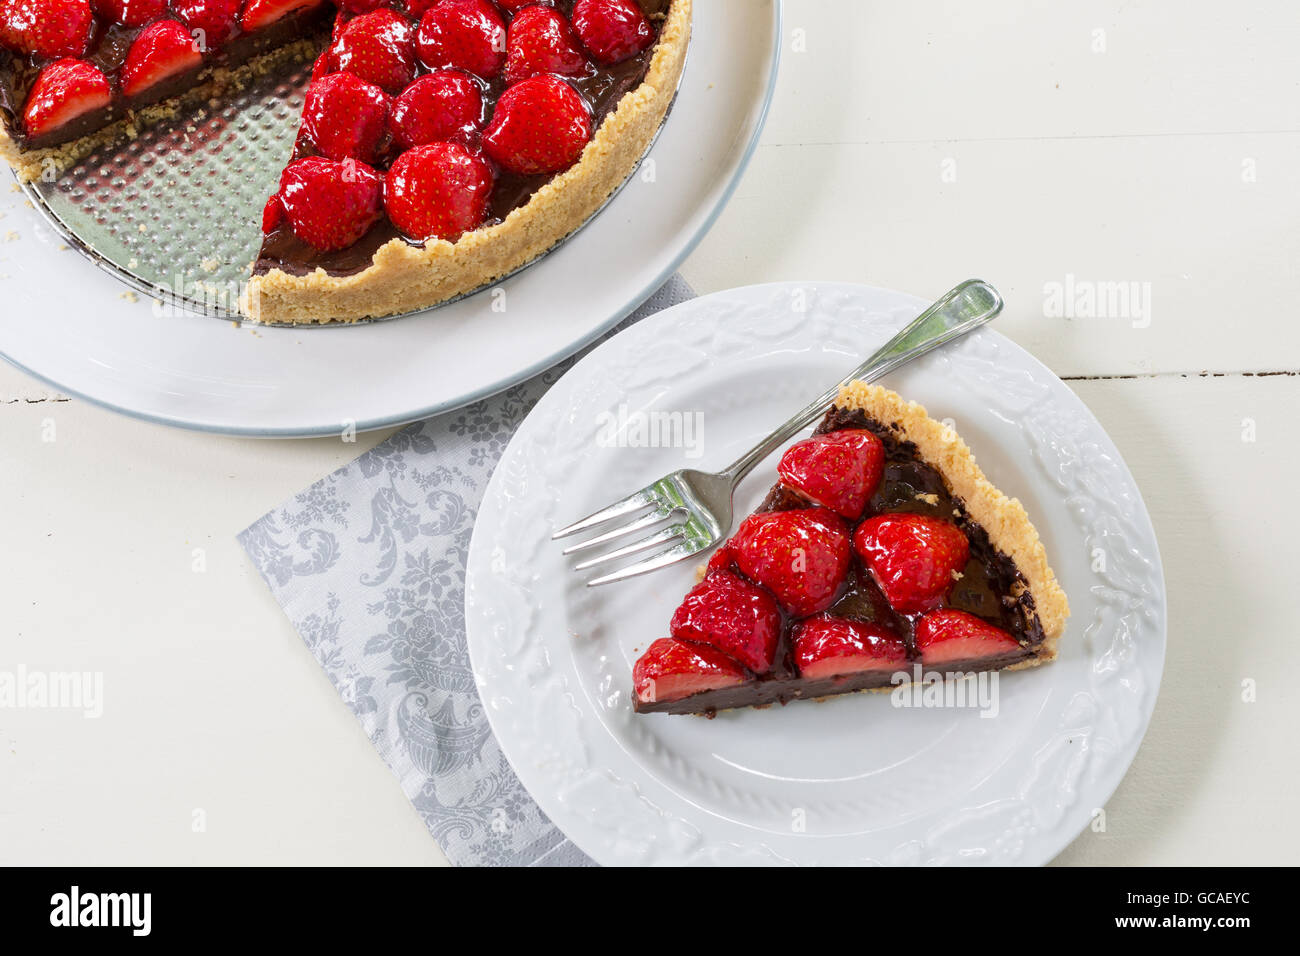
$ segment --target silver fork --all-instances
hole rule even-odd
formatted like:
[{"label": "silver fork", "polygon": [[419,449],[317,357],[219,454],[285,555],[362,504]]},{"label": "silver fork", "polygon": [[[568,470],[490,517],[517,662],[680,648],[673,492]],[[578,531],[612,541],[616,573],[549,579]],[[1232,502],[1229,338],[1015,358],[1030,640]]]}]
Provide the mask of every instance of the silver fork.
[{"label": "silver fork", "polygon": [[641,538],[573,565],[578,572],[652,550],[643,560],[586,582],[592,587],[651,572],[689,558],[721,541],[729,531],[733,520],[733,497],[736,486],[758,463],[825,413],[843,385],[856,380],[874,381],[910,361],[991,321],[1004,306],[996,289],[981,280],[967,280],[944,295],[860,366],[792,417],[720,474],[684,469],[668,474],[642,489],[554,533],[555,540],[623,518],[624,523],[564,550],[565,555],[597,549],[640,531],[655,530]]}]

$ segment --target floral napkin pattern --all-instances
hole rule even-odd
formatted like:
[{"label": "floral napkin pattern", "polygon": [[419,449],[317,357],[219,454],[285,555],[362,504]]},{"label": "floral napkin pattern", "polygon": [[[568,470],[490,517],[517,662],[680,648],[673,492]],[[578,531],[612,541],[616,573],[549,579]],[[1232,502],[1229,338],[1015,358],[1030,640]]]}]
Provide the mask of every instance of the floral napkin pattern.
[{"label": "floral napkin pattern", "polygon": [[[591,865],[591,861],[544,816],[516,777],[491,733],[471,672],[464,627],[464,575],[475,517],[489,478],[517,427],[545,391],[576,361],[576,357],[495,396],[406,427],[348,465],[310,486],[241,532],[238,538],[293,624],[379,752],[448,858],[457,865]],[[655,312],[695,296],[687,283],[676,275],[609,335]]]}]

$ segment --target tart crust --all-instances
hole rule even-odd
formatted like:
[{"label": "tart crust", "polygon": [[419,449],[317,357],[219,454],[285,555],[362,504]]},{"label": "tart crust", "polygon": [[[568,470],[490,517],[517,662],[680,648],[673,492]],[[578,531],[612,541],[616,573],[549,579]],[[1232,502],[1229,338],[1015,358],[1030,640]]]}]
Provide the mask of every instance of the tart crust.
[{"label": "tart crust", "polygon": [[321,268],[300,277],[276,268],[250,279],[241,301],[241,311],[256,322],[307,324],[354,321],[424,308],[486,285],[532,261],[582,225],[633,172],[663,122],[681,76],[691,32],[692,0],[671,0],[645,79],[622,98],[613,112],[602,123],[574,166],[552,179],[500,223],[465,234],[454,243],[441,239],[417,248],[396,237],[376,251],[371,266],[348,277],[331,275]]},{"label": "tart crust", "polygon": [[841,389],[834,405],[844,410],[859,410],[894,432],[899,439],[914,444],[921,459],[939,471],[954,498],[960,500],[970,517],[985,529],[994,548],[1011,558],[1032,597],[1044,637],[1031,657],[1003,669],[1015,670],[1036,666],[1056,658],[1057,645],[1069,614],[1068,601],[1048,563],[1045,548],[1020,501],[1006,496],[988,481],[967,445],[953,429],[930,417],[923,407],[883,387],[855,381]]}]

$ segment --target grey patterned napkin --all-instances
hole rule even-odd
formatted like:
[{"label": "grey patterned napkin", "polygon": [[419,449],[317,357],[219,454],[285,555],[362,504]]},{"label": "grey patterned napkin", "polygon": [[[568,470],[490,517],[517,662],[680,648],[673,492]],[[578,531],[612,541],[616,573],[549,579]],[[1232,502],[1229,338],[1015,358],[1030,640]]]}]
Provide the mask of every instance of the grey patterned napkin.
[{"label": "grey patterned napkin", "polygon": [[[576,357],[489,399],[406,427],[347,466],[317,482],[247,528],[238,538],[293,624],[362,726],[449,859],[455,864],[520,865],[589,865],[593,863],[544,816],[517,778],[494,739],[475,688],[466,645],[463,609],[465,567],[476,513],[489,478],[516,428],[542,395],[574,363]],[[694,291],[676,275],[609,335],[655,312],[694,297]]]}]

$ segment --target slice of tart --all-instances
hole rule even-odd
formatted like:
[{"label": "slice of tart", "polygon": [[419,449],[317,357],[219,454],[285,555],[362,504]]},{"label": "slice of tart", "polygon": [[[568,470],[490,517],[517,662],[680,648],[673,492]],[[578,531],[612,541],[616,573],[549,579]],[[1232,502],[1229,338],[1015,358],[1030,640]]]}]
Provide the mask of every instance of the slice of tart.
[{"label": "slice of tart", "polygon": [[654,642],[634,665],[633,698],[637,713],[705,714],[890,687],[911,680],[1033,667],[1054,659],[1069,607],[1023,506],[991,486],[961,438],[918,406],[881,387],[856,382],[843,389],[812,437],[790,446],[779,463],[780,482],[711,559],[701,581],[687,595],[670,622],[669,636]]},{"label": "slice of tart", "polygon": [[253,320],[288,324],[351,321],[421,309],[479,288],[533,261],[586,222],[634,170],[662,124],[678,86],[690,37],[691,0],[334,0],[232,0],[118,0],[0,0],[0,150],[25,182],[58,172],[102,145],[293,62],[316,56],[295,146],[262,218],[263,241],[240,307]]}]

